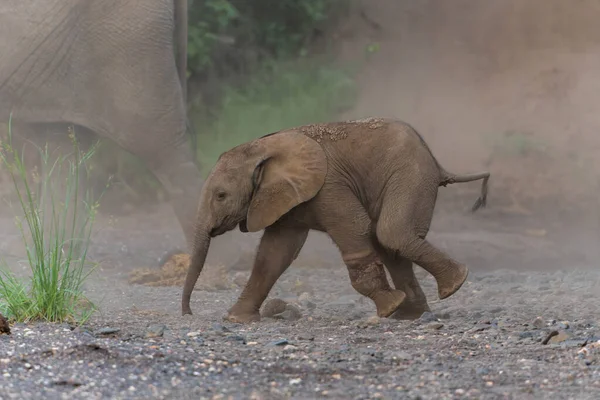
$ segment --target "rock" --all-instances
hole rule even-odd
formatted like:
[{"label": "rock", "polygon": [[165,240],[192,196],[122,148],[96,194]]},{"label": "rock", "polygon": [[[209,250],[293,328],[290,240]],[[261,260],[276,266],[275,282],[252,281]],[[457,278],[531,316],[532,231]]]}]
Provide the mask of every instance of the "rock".
[{"label": "rock", "polygon": [[102,328],[94,332],[94,335],[109,335],[114,334],[120,332],[120,329],[118,328],[104,327],[106,328]]},{"label": "rock", "polygon": [[231,332],[231,330],[221,324],[217,323],[213,323],[212,326],[213,331],[220,333],[227,333]]},{"label": "rock", "polygon": [[227,340],[233,342],[237,343],[246,344],[246,338],[240,335],[233,334],[227,336]]},{"label": "rock", "polygon": [[424,328],[428,330],[437,330],[441,329],[444,325],[443,323],[437,322],[431,322],[431,323],[426,324]]},{"label": "rock", "polygon": [[538,317],[535,318],[533,322],[533,326],[538,329],[539,329],[543,328],[545,324],[542,318],[538,316]]},{"label": "rock", "polygon": [[436,322],[438,321],[438,319],[434,313],[430,312],[427,311],[423,313],[419,319],[419,322],[423,323]]},{"label": "rock", "polygon": [[150,325],[147,329],[145,335],[146,338],[153,338],[162,337],[166,329],[166,326],[161,324],[153,324],[155,325]]},{"label": "rock", "polygon": [[263,309],[261,313],[263,317],[272,318],[276,315],[285,312],[288,304],[284,301],[280,299],[276,298],[268,301],[264,304]]},{"label": "rock", "polygon": [[1,314],[0,315],[0,334],[5,334],[10,335],[11,333],[9,324],[6,318]]},{"label": "rock", "polygon": [[284,346],[290,343],[288,341],[287,339],[280,339],[282,340],[273,341],[266,345],[267,347]]},{"label": "rock", "polygon": [[382,322],[381,321],[380,317],[376,316],[372,316],[368,318],[366,322],[367,324],[373,326],[378,325]]},{"label": "rock", "polygon": [[391,356],[392,360],[405,361],[409,361],[413,359],[413,357],[410,353],[401,351],[399,352],[393,353]]},{"label": "rock", "polygon": [[550,344],[558,344],[570,339],[571,336],[567,333],[563,331],[551,331],[542,342],[543,345]]},{"label": "rock", "polygon": [[290,321],[294,321],[299,319],[302,318],[302,314],[299,308],[291,304],[286,304],[285,309],[282,313],[280,313],[273,315],[273,318],[280,319],[282,319]]}]

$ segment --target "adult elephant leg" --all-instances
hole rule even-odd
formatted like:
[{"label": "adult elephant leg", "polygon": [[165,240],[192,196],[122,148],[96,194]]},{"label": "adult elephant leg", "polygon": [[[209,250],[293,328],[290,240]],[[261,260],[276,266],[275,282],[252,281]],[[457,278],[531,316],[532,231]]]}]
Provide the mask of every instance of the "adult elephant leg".
[{"label": "adult elephant leg", "polygon": [[[466,280],[468,275],[468,268],[463,264],[451,258],[444,252],[434,246],[425,239],[432,216],[437,195],[437,185],[427,185],[419,181],[420,177],[415,175],[413,183],[406,174],[401,177],[395,176],[389,180],[387,192],[382,202],[382,206],[376,229],[377,241],[384,247],[394,251],[422,267],[436,279],[439,299],[444,299],[457,292]],[[411,191],[410,196],[405,195],[407,191]]]},{"label": "adult elephant leg", "polygon": [[276,224],[266,228],[261,239],[251,275],[236,304],[230,308],[226,319],[232,322],[245,323],[260,320],[259,310],[262,304],[267,297],[272,287],[297,256],[305,242],[308,234],[308,229],[285,227]]},{"label": "adult elephant leg", "polygon": [[170,204],[184,234],[189,252],[193,247],[195,220],[200,193],[203,183],[203,179],[198,168],[192,158],[191,150],[187,144],[170,149],[168,158],[158,165],[151,160],[145,160],[147,164],[151,166],[152,171],[168,194]]},{"label": "adult elephant leg", "polygon": [[390,275],[396,289],[401,290],[406,293],[406,299],[394,313],[390,318],[402,320],[411,320],[419,318],[425,312],[431,311],[424,293],[414,273],[413,264],[410,260],[392,251],[382,249],[378,249],[378,253],[382,259]]}]

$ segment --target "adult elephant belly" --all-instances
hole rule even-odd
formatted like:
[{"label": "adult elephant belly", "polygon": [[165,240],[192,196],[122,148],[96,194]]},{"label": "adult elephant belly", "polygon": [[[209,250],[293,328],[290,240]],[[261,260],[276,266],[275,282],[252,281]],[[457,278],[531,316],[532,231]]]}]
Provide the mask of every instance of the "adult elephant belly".
[{"label": "adult elephant belly", "polygon": [[127,151],[139,157],[155,175],[167,192],[187,240],[191,245],[195,207],[202,181],[186,136],[185,102],[175,59],[173,38],[176,25],[173,0],[3,0],[0,5],[0,117],[5,123],[11,114],[15,126],[35,126],[45,123],[72,123],[114,141]]}]

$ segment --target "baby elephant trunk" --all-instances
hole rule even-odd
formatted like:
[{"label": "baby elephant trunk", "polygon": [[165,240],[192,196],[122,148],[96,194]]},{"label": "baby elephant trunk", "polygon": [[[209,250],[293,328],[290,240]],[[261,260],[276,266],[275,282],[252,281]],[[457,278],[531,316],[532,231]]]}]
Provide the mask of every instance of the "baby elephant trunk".
[{"label": "baby elephant trunk", "polygon": [[485,207],[487,203],[488,183],[490,176],[490,172],[485,172],[473,174],[459,175],[452,174],[445,171],[443,171],[441,180],[438,186],[446,186],[449,184],[470,182],[479,180],[483,180],[480,195],[470,210],[473,212],[477,211],[480,207]]},{"label": "baby elephant trunk", "polygon": [[184,285],[182,297],[182,315],[192,314],[190,304],[191,294],[203,268],[210,245],[210,237],[208,233],[204,232],[205,233],[198,233],[195,242],[194,249]]}]

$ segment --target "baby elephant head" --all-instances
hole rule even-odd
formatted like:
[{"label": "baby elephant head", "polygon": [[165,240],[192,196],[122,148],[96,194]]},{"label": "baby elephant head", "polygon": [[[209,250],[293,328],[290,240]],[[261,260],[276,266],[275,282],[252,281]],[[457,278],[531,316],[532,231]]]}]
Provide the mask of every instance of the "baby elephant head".
[{"label": "baby elephant head", "polygon": [[192,314],[189,303],[193,288],[203,268],[211,238],[232,230],[238,225],[243,232],[255,232],[268,227],[297,205],[313,198],[323,186],[327,170],[327,161],[321,146],[315,141],[296,131],[286,131],[265,136],[256,140],[238,146],[222,154],[213,168],[202,189],[198,209],[194,248],[184,287],[182,299],[182,314]]}]

